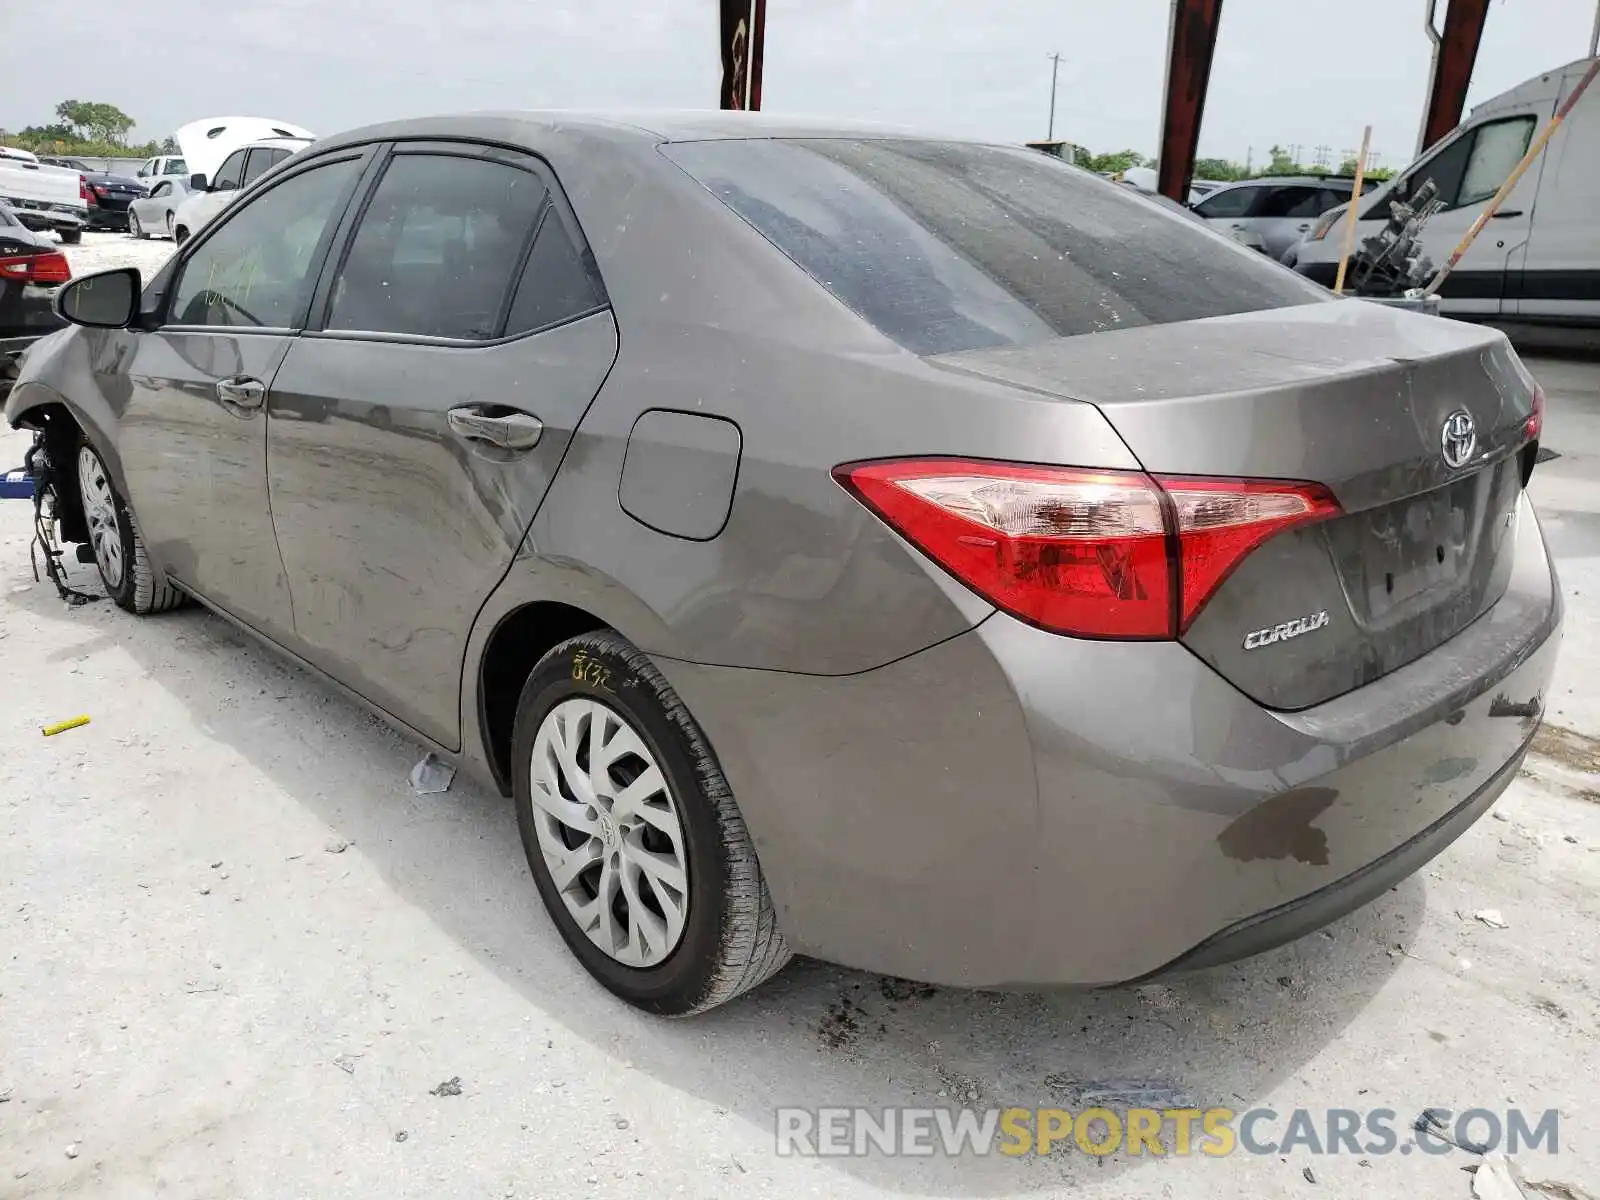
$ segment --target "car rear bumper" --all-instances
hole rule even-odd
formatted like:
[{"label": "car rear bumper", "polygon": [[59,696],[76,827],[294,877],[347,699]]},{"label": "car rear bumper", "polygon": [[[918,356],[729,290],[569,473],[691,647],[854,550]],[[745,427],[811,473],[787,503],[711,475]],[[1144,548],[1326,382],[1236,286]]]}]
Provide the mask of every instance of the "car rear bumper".
[{"label": "car rear bumper", "polygon": [[114,197],[101,200],[95,205],[88,208],[86,227],[92,230],[125,230],[128,226],[128,215],[133,197],[123,198]]},{"label": "car rear bumper", "polygon": [[957,986],[1097,986],[1221,962],[1265,949],[1342,915],[1415,870],[1467,828],[1511,782],[1539,719],[1560,642],[1561,599],[1533,510],[1521,502],[1514,578],[1499,604],[1444,646],[1358,691],[1296,714],[1260,708],[1178,644],[1087,642],[1055,637],[997,613],[970,632],[874,671],[846,677],[801,676],[663,661],[661,667],[708,733],[749,823],[787,937],[798,951],[856,967]]}]

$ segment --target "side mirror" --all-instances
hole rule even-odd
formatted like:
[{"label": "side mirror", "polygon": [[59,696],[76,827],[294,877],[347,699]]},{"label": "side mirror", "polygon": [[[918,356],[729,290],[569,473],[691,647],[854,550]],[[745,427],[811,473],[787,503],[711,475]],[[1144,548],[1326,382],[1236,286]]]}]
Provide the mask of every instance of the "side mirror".
[{"label": "side mirror", "polygon": [[53,302],[54,309],[58,316],[71,323],[91,328],[126,328],[138,317],[142,286],[139,269],[129,267],[96,273],[72,280],[58,291]]},{"label": "side mirror", "polygon": [[191,191],[202,192],[209,190],[207,176],[203,173],[193,173],[188,178],[188,186]]}]

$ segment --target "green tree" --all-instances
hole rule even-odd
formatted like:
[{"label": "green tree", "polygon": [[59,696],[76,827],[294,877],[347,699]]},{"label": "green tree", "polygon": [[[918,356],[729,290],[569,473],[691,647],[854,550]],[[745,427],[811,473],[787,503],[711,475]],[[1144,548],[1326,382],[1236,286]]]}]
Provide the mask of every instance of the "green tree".
[{"label": "green tree", "polygon": [[1246,178],[1247,172],[1243,165],[1221,158],[1198,158],[1195,163],[1193,174],[1195,178],[1223,182],[1228,182]]},{"label": "green tree", "polygon": [[1273,145],[1270,150],[1270,165],[1261,173],[1266,176],[1286,176],[1299,175],[1305,173],[1301,167],[1282,146]]},{"label": "green tree", "polygon": [[1102,173],[1119,173],[1131,167],[1147,166],[1151,162],[1145,156],[1131,149],[1127,149],[1114,153],[1089,156],[1088,169]]},{"label": "green tree", "polygon": [[73,131],[76,136],[85,141],[102,141],[120,147],[136,122],[113,104],[67,100],[57,105],[55,111],[61,123]]}]

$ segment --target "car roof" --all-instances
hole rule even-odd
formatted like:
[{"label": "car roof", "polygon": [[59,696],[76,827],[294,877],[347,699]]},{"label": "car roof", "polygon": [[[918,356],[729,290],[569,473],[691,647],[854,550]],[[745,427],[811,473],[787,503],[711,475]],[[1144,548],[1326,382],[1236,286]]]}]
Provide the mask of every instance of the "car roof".
[{"label": "car roof", "polygon": [[515,133],[536,139],[554,132],[612,134],[631,132],[657,142],[773,138],[930,139],[949,142],[1003,144],[990,139],[975,139],[946,133],[879,123],[719,110],[515,110],[462,113],[400,120],[357,128],[319,139],[319,147],[396,138],[439,137],[485,138]]},{"label": "car roof", "polygon": [[[292,150],[301,149],[312,144],[312,139],[292,138],[279,138],[261,139],[249,142],[238,149],[263,148],[283,148]],[[183,157],[181,154],[167,157]]]},{"label": "car roof", "polygon": [[1315,175],[1303,175],[1301,176],[1265,176],[1246,180],[1230,181],[1213,190],[1218,191],[1245,186],[1298,186],[1353,185],[1353,177],[1334,175],[1321,176]]}]

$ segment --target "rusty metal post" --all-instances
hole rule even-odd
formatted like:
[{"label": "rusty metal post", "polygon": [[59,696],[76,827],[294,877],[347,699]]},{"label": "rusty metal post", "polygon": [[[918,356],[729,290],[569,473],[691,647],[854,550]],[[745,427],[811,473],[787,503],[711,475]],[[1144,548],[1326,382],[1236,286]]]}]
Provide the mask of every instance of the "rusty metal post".
[{"label": "rusty metal post", "polygon": [[1158,191],[1176,202],[1186,203],[1195,160],[1213,56],[1219,28],[1223,0],[1172,0],[1161,140],[1158,155]]},{"label": "rusty metal post", "polygon": [[1438,64],[1432,79],[1423,127],[1420,152],[1435,144],[1459,124],[1464,111],[1466,97],[1486,21],[1490,0],[1449,0],[1438,56]]},{"label": "rusty metal post", "polygon": [[761,106],[761,90],[766,0],[720,0],[719,42],[722,71],[720,107],[725,110],[759,110]]}]

